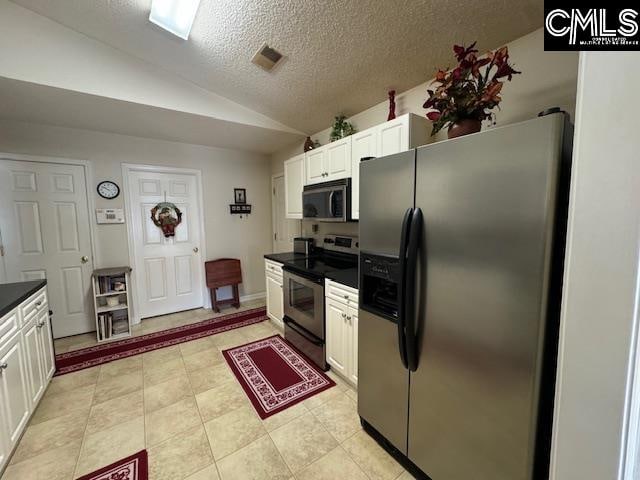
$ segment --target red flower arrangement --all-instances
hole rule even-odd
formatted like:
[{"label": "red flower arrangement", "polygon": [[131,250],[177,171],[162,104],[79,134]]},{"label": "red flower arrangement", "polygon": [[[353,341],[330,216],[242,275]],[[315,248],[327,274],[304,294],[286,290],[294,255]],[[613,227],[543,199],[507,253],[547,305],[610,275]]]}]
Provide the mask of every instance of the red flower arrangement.
[{"label": "red flower arrangement", "polygon": [[432,110],[425,115],[433,122],[432,136],[445,127],[449,127],[463,120],[470,120],[480,121],[493,118],[495,114],[490,111],[499,105],[501,98],[500,93],[505,80],[511,81],[513,75],[522,73],[513,68],[509,63],[508,48],[505,46],[480,58],[476,55],[479,51],[475,48],[477,41],[467,47],[454,45],[453,49],[459,66],[449,71],[439,70],[432,84],[437,84],[437,88],[433,90],[427,90],[429,97],[424,104],[423,108]]}]

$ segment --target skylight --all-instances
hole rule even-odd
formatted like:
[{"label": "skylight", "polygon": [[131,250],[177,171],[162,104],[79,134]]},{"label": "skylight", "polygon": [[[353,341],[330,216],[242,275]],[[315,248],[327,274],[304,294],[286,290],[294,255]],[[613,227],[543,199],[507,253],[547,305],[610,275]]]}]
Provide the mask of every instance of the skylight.
[{"label": "skylight", "polygon": [[181,38],[187,41],[200,1],[201,0],[152,0],[152,5],[149,20],[153,23]]}]

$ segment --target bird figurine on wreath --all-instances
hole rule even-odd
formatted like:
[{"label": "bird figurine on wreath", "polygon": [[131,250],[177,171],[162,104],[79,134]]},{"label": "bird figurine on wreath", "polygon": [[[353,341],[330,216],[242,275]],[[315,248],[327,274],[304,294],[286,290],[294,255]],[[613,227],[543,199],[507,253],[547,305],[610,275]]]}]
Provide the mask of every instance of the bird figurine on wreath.
[{"label": "bird figurine on wreath", "polygon": [[151,218],[154,224],[161,229],[166,239],[175,236],[175,228],[182,222],[182,213],[175,204],[168,202],[161,202],[151,209]]}]

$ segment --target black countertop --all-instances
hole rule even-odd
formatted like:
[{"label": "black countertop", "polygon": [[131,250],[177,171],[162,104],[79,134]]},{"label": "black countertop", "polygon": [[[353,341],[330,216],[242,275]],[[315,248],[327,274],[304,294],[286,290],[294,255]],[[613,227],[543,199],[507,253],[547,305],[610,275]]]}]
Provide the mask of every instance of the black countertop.
[{"label": "black countertop", "polygon": [[327,278],[338,283],[348,286],[355,289],[359,289],[359,279],[358,268],[350,268],[350,269],[331,271],[326,273],[325,276]]},{"label": "black countertop", "polygon": [[264,258],[283,264],[287,262],[292,261],[298,259],[303,259],[307,256],[301,253],[288,252],[284,253],[264,254]]},{"label": "black countertop", "polygon": [[359,277],[357,267],[349,268],[345,269],[341,268],[334,269],[331,264],[324,261],[313,256],[308,257],[301,253],[286,252],[288,253],[267,254],[263,256],[270,260],[298,269],[315,271],[313,272],[320,274],[329,279],[356,289],[358,289]]},{"label": "black countertop", "polygon": [[34,281],[0,284],[0,317],[3,316],[47,284],[46,280],[34,280]]}]

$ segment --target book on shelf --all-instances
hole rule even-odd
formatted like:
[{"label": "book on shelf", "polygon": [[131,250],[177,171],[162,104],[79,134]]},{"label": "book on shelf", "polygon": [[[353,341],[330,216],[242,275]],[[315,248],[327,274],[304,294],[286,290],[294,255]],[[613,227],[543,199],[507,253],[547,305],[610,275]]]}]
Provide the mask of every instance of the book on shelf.
[{"label": "book on shelf", "polygon": [[100,294],[110,293],[125,292],[126,290],[126,280],[124,275],[118,275],[114,276],[101,276],[97,277],[98,290]]}]

